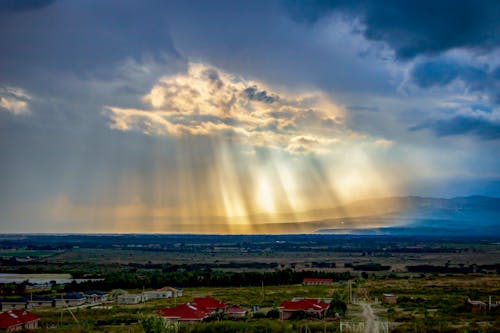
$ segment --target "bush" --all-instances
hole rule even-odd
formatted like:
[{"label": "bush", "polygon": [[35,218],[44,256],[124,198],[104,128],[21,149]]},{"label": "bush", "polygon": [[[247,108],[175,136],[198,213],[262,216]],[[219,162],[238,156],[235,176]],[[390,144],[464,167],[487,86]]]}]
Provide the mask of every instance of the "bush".
[{"label": "bush", "polygon": [[270,310],[269,310],[266,315],[266,318],[275,319],[279,318],[279,316],[280,314],[278,309],[274,308]]},{"label": "bush", "polygon": [[145,317],[141,318],[140,323],[145,333],[163,333],[167,332],[164,320],[162,318],[155,316],[147,316],[149,317]]},{"label": "bush", "polygon": [[258,319],[265,318],[266,316],[267,315],[262,312],[256,312],[254,313],[253,313],[252,317]]}]

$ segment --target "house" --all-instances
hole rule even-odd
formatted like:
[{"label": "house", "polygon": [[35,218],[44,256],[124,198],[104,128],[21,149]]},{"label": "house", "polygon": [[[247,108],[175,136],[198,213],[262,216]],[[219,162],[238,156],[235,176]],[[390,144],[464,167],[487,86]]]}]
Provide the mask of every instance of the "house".
[{"label": "house", "polygon": [[234,305],[226,309],[225,313],[227,314],[229,318],[236,319],[238,319],[245,318],[247,314],[247,311],[244,309],[236,305]]},{"label": "house", "polygon": [[207,318],[211,314],[202,309],[200,309],[192,304],[186,303],[177,306],[173,308],[167,308],[158,310],[158,314],[166,320],[169,321],[185,322],[188,323],[200,322]]},{"label": "house", "polygon": [[211,313],[224,311],[227,306],[226,304],[218,300],[211,297],[197,297],[199,298],[194,298],[192,304],[196,307],[202,309],[207,312]]},{"label": "house", "polygon": [[118,295],[117,300],[118,303],[121,304],[137,304],[143,302],[147,300],[146,295],[142,294],[126,294]]},{"label": "house", "polygon": [[28,308],[39,307],[53,307],[55,304],[55,300],[53,297],[40,295],[32,295],[28,301]]},{"label": "house", "polygon": [[384,293],[381,299],[382,303],[387,304],[396,304],[397,302],[397,296],[393,294],[389,293]]},{"label": "house", "polygon": [[108,294],[101,291],[87,291],[84,295],[85,298],[87,303],[99,303],[107,301],[108,297]]},{"label": "house", "polygon": [[158,299],[163,299],[182,296],[182,289],[180,289],[180,296],[179,293],[179,289],[168,286],[161,288],[154,291],[147,291],[144,293],[146,296],[147,300]]},{"label": "house", "polygon": [[164,292],[156,291],[145,291],[144,294],[146,300],[162,299],[171,298],[173,297],[171,291],[162,291]]},{"label": "house", "polygon": [[30,284],[26,285],[26,290],[34,290],[43,291],[47,291],[51,289],[51,284],[49,283],[42,283],[38,284]]},{"label": "house", "polygon": [[214,314],[223,312],[227,306],[225,303],[211,297],[201,297],[197,298],[194,298],[193,302],[179,305],[173,308],[161,309],[156,312],[166,320],[170,321],[193,322],[199,322]]},{"label": "house", "polygon": [[329,306],[329,304],[317,299],[297,299],[290,301],[284,301],[278,308],[280,315],[280,320],[286,320],[290,318],[294,313],[301,312],[305,312],[309,314],[314,317],[323,318]]},{"label": "house", "polygon": [[472,299],[468,298],[466,304],[466,306],[467,310],[473,313],[485,312],[488,310],[488,306],[485,302],[474,300],[470,300]]},{"label": "house", "polygon": [[85,297],[80,293],[76,292],[70,292],[72,293],[68,293],[61,295],[55,299],[55,307],[72,306],[78,306],[84,304],[86,301]]},{"label": "house", "polygon": [[15,331],[35,329],[38,328],[39,317],[26,310],[11,310],[6,312],[0,313],[0,331],[11,332]]},{"label": "house", "polygon": [[303,285],[330,285],[333,283],[333,279],[325,278],[304,278],[303,283]]},{"label": "house", "polygon": [[16,298],[1,299],[0,301],[1,309],[2,311],[6,311],[16,309],[26,309],[28,300],[24,297],[14,297]]},{"label": "house", "polygon": [[176,288],[168,286],[167,286],[157,290],[157,292],[163,293],[164,292],[168,293],[169,291],[171,294],[170,298],[171,297],[181,297],[182,295],[182,288]]}]

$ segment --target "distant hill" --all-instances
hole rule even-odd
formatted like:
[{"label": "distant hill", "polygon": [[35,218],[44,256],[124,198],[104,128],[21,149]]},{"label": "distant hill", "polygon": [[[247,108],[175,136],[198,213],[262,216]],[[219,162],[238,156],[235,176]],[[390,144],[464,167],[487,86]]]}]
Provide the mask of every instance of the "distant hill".
[{"label": "distant hill", "polygon": [[[394,197],[360,201],[332,210],[336,213],[340,210],[354,213],[332,219],[329,222],[332,226],[318,229],[316,233],[344,233],[387,234],[430,235],[500,235],[500,198],[496,198],[481,196],[470,196],[449,199],[420,197]],[[364,213],[373,212],[362,216],[356,215],[360,210]]]}]

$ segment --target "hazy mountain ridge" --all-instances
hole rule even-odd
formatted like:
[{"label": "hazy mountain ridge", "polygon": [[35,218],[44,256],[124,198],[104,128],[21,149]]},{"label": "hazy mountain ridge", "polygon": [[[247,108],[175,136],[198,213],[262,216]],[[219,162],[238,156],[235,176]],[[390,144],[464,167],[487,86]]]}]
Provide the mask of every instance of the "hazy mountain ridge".
[{"label": "hazy mountain ridge", "polygon": [[[323,228],[316,231],[322,233],[372,233],[395,234],[426,234],[430,232],[440,234],[456,234],[491,235],[499,234],[500,226],[500,198],[480,196],[459,197],[448,199],[411,196],[407,197],[394,197],[370,200],[365,200],[346,206],[345,210],[350,211],[357,206],[366,204],[366,207],[384,207],[375,211],[386,210],[386,213],[361,216],[352,216],[333,219],[330,228]],[[360,224],[365,227],[357,228]]]}]

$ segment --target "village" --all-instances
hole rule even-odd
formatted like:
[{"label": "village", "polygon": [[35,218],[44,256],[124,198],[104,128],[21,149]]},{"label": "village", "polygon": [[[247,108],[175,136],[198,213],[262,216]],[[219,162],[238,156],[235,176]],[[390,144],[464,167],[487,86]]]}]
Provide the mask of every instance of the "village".
[{"label": "village", "polygon": [[[387,316],[379,318],[372,309],[372,305],[380,307],[394,307],[398,302],[398,295],[391,293],[383,293],[379,296],[371,297],[366,289],[360,288],[353,292],[352,281],[340,281],[345,286],[346,296],[343,301],[339,299],[332,299],[331,294],[324,297],[301,297],[297,296],[281,300],[278,306],[266,310],[255,304],[249,308],[229,301],[223,301],[211,296],[194,296],[183,302],[177,300],[186,300],[182,288],[168,286],[154,290],[144,290],[140,292],[128,292],[119,288],[106,292],[101,291],[71,292],[55,295],[40,294],[32,292],[28,295],[5,297],[0,300],[1,311],[0,316],[0,331],[10,332],[22,330],[56,329],[58,325],[54,323],[42,325],[43,313],[37,310],[52,308],[61,312],[68,312],[78,325],[78,311],[84,309],[92,309],[104,311],[115,306],[122,307],[135,306],[152,302],[166,300],[172,301],[167,307],[157,306],[148,317],[161,322],[164,327],[177,328],[184,325],[225,320],[236,321],[245,321],[252,318],[265,318],[278,321],[301,320],[336,323],[337,331],[346,332],[387,332],[398,325],[388,321]],[[490,296],[486,302],[467,298],[465,305],[468,313],[498,313],[500,302],[494,302]],[[321,288],[332,286],[334,279],[320,278],[305,278],[302,283],[302,287]],[[358,304],[363,311],[356,320],[346,314],[349,304]]]}]

